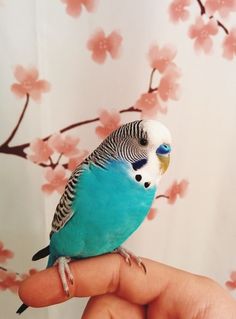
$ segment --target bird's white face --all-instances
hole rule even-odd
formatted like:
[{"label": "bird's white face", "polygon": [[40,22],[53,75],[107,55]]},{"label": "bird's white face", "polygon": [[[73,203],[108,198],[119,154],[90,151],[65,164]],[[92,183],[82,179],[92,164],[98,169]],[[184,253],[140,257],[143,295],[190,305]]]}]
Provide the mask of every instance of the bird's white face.
[{"label": "bird's white face", "polygon": [[147,121],[143,121],[143,128],[147,133],[148,138],[147,149],[148,157],[150,161],[152,159],[154,162],[157,158],[159,165],[160,173],[163,174],[167,169],[169,165],[171,148],[171,135],[168,129],[160,122],[153,120],[145,120]]},{"label": "bird's white face", "polygon": [[143,130],[147,132],[148,140],[148,145],[147,145],[149,149],[155,148],[157,149],[160,145],[164,144],[171,145],[171,135],[169,131],[166,126],[164,126],[161,122],[153,120],[143,120],[142,122]]},{"label": "bird's white face", "polygon": [[142,147],[146,148],[147,156],[147,162],[144,166],[139,169],[139,174],[143,176],[145,180],[148,180],[153,186],[153,184],[157,185],[160,179],[162,174],[166,171],[169,165],[170,160],[171,144],[171,135],[168,129],[160,122],[153,120],[143,120],[142,123],[143,131],[147,133],[147,139],[146,144]]}]

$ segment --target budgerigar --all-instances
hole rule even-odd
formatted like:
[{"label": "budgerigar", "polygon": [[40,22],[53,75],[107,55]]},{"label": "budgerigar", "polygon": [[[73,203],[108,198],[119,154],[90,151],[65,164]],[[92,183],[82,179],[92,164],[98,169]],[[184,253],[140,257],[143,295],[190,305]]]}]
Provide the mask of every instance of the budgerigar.
[{"label": "budgerigar", "polygon": [[[150,120],[138,120],[124,125],[113,132],[75,169],[68,182],[54,214],[50,236],[50,245],[33,255],[33,261],[49,255],[47,268],[57,264],[59,273],[65,293],[69,294],[67,279],[73,282],[73,277],[68,262],[72,259],[79,259],[118,251],[129,263],[132,255],[120,245],[140,226],[149,211],[156,194],[157,186],[161,176],[166,170],[169,164],[171,147],[171,137],[168,129],[158,121]],[[23,304],[16,312],[21,313],[26,309],[27,305]],[[136,262],[143,267],[141,259],[137,257]]]}]

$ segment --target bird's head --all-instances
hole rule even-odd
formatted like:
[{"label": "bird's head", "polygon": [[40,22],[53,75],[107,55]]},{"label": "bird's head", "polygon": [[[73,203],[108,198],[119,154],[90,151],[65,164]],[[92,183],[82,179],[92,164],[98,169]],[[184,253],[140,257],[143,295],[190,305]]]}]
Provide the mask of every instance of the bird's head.
[{"label": "bird's head", "polygon": [[143,129],[146,133],[147,137],[147,152],[150,157],[154,157],[154,153],[155,154],[158,160],[161,173],[165,173],[168,167],[170,162],[171,144],[171,135],[168,129],[161,122],[153,120],[144,120],[143,122],[142,120]]},{"label": "bird's head", "polygon": [[161,122],[153,120],[143,120],[139,121],[135,121],[122,126],[111,135],[112,139],[116,140],[116,150],[118,158],[125,160],[132,164],[134,170],[137,170],[149,163],[150,164],[157,167],[158,171],[158,175],[164,174],[169,165],[170,160],[171,144],[171,135],[169,131]]}]

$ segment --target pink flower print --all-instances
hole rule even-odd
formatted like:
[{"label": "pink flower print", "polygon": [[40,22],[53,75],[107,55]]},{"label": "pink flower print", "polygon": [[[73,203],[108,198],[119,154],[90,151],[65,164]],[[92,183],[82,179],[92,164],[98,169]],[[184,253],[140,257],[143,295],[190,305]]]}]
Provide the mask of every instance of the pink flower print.
[{"label": "pink flower print", "polygon": [[142,111],[142,116],[145,117],[151,117],[156,115],[159,110],[162,113],[166,113],[167,111],[167,107],[162,105],[159,98],[158,93],[154,92],[150,93],[143,93],[134,106],[134,108],[135,108]]},{"label": "pink flower print", "polygon": [[230,276],[230,280],[225,282],[226,287],[230,289],[231,290],[236,289],[236,271],[232,271],[234,272],[231,272]]},{"label": "pink flower print", "polygon": [[82,9],[82,5],[86,8],[88,12],[93,12],[95,8],[96,4],[97,1],[93,0],[63,0],[61,1],[67,5],[66,10],[69,15],[73,17],[79,17]]},{"label": "pink flower print", "polygon": [[70,158],[68,164],[68,170],[73,171],[76,169],[79,164],[81,164],[88,155],[89,153],[88,151],[84,150],[85,151],[81,151],[78,156]]},{"label": "pink flower print", "polygon": [[[27,158],[33,162],[38,164],[47,162],[50,157],[53,153],[53,151],[51,147],[49,145],[47,141],[44,141],[38,138],[31,142],[29,147],[30,149],[30,153],[27,153]],[[31,153],[33,154],[30,154]]]},{"label": "pink flower print", "polygon": [[169,197],[168,199],[168,203],[170,204],[174,204],[178,196],[181,198],[182,198],[185,196],[189,183],[187,180],[183,179],[181,182],[177,183],[177,181],[174,181],[170,188],[166,191],[165,195]]},{"label": "pink flower print", "polygon": [[206,23],[204,23],[204,20],[200,17],[199,16],[196,20],[195,24],[191,26],[189,30],[189,34],[190,38],[195,39],[194,48],[195,46],[196,51],[198,51],[202,50],[206,53],[210,53],[212,49],[213,43],[211,36],[217,34],[218,30],[218,26],[216,21],[213,19],[210,20]]},{"label": "pink flower print", "polygon": [[7,259],[13,258],[14,255],[13,252],[7,249],[5,249],[3,244],[0,240],[0,263],[6,263]]},{"label": "pink flower print", "polygon": [[150,48],[148,56],[149,56],[149,60],[150,64],[153,69],[157,69],[160,73],[163,73],[169,66],[175,64],[172,62],[176,55],[176,51],[173,47],[169,46],[165,46],[162,48],[160,48],[156,45]]},{"label": "pink flower print", "polygon": [[158,212],[156,208],[151,208],[147,216],[148,221],[149,220],[153,220],[156,216]]},{"label": "pink flower print", "polygon": [[49,168],[46,169],[45,176],[48,183],[42,185],[42,191],[46,193],[46,194],[50,194],[54,192],[55,191],[59,193],[60,194],[62,194],[65,188],[66,184],[68,180],[66,177],[66,172],[63,166],[57,165],[55,169]]},{"label": "pink flower print", "polygon": [[11,87],[12,92],[16,94],[20,98],[26,96],[24,95],[29,94],[32,99],[36,101],[40,101],[41,97],[41,94],[44,93],[48,92],[50,88],[50,84],[47,81],[43,80],[38,80],[38,73],[37,69],[33,68],[25,69],[23,66],[17,65],[14,73],[15,77],[19,83],[14,83]]},{"label": "pink flower print", "polygon": [[233,28],[230,32],[225,38],[223,44],[223,56],[227,59],[232,60],[234,56],[235,54],[236,56],[236,28]]},{"label": "pink flower print", "polygon": [[190,5],[191,1],[192,0],[173,0],[169,7],[169,13],[171,21],[175,23],[179,22],[180,20],[185,21],[188,19],[189,15],[189,13],[187,9],[186,11],[186,7]]},{"label": "pink flower print", "polygon": [[120,127],[121,124],[120,123],[121,117],[120,119],[120,114],[116,112],[109,112],[105,110],[103,110],[100,114],[100,121],[102,125],[96,127],[96,133],[99,137],[103,139],[105,138],[112,132],[116,129]]},{"label": "pink flower print", "polygon": [[52,148],[60,154],[62,154],[67,157],[71,157],[76,156],[79,152],[79,148],[78,150],[77,145],[79,142],[79,138],[70,136],[64,136],[61,134],[54,134],[49,140],[49,144],[51,148]]},{"label": "pink flower print", "polygon": [[178,78],[180,77],[180,73],[178,69],[175,67],[170,67],[165,73],[161,79],[159,85],[158,92],[160,96],[160,98],[164,101],[166,101],[170,99],[174,100],[178,100],[179,99],[180,91],[180,86],[177,82]]},{"label": "pink flower print", "polygon": [[107,55],[107,53],[109,53],[113,59],[117,59],[119,56],[122,39],[121,35],[116,31],[113,31],[110,35],[106,37],[104,32],[102,29],[98,29],[94,34],[89,40],[87,44],[87,48],[91,51],[92,51],[92,59],[96,62],[100,64],[104,63],[106,59]]},{"label": "pink flower print", "polygon": [[218,11],[221,16],[222,17],[224,18],[228,16],[230,12],[235,11],[236,9],[236,1],[234,0],[206,0],[205,6],[206,10],[209,15],[213,15],[214,13]]},{"label": "pink flower print", "polygon": [[7,272],[7,271],[0,270],[0,290],[6,291],[4,290],[9,289],[12,293],[17,293],[19,286],[22,280],[17,279],[16,274],[16,273]]}]

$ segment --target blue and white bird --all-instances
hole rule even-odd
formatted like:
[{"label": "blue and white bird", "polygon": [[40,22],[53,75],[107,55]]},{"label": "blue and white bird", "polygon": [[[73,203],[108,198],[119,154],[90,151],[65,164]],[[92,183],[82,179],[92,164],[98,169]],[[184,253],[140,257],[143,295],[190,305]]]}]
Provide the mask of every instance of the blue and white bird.
[{"label": "blue and white bird", "polygon": [[[64,192],[58,204],[53,218],[50,236],[50,244],[34,255],[32,259],[37,260],[49,255],[47,268],[57,264],[59,273],[65,293],[69,295],[69,291],[67,279],[73,283],[73,277],[68,262],[72,259],[79,259],[114,252],[119,252],[129,264],[134,257],[139,266],[144,266],[140,258],[133,255],[121,246],[126,239],[139,227],[149,211],[157,191],[157,186],[162,175],[167,169],[170,161],[171,143],[171,136],[169,130],[160,122],[152,120],[138,120],[124,125],[113,132],[78,166],[72,174],[67,184]],[[24,304],[16,311],[20,314],[28,307]]]}]

